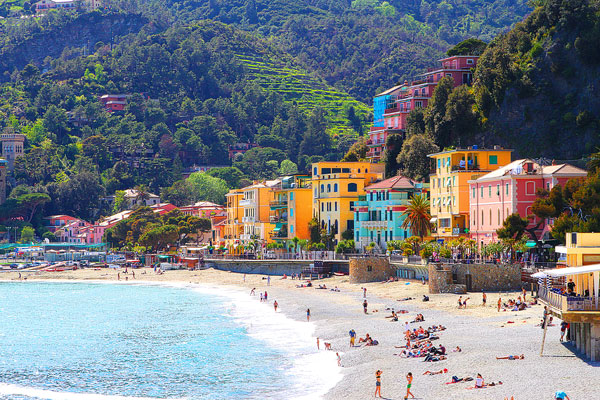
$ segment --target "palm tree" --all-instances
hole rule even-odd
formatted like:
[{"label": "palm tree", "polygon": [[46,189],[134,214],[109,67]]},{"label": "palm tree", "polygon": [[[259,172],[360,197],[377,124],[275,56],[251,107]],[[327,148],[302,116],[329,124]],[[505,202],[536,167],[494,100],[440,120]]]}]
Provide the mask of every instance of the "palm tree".
[{"label": "palm tree", "polygon": [[402,229],[411,229],[414,234],[418,235],[421,239],[428,234],[431,229],[430,203],[426,196],[417,194],[410,199],[408,203],[407,209],[403,212],[402,216],[406,216],[402,224]]}]

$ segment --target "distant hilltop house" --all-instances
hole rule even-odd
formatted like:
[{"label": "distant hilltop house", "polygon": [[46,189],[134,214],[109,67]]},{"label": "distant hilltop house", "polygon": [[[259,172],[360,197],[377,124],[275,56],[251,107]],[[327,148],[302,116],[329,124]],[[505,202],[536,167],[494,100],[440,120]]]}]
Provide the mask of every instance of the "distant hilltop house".
[{"label": "distant hilltop house", "polygon": [[232,159],[238,154],[244,154],[251,149],[256,147],[260,147],[255,143],[236,143],[234,144],[229,146],[229,158]]},{"label": "distant hilltop house", "polygon": [[85,4],[88,8],[92,9],[96,9],[101,6],[102,0],[42,0],[35,3],[35,9],[38,14],[47,12],[53,9],[75,9],[80,6]]},{"label": "distant hilltop house", "polygon": [[[128,189],[124,191],[123,200],[124,198],[124,204],[121,205],[122,209],[131,209],[136,208],[140,206],[155,206],[160,204],[160,196],[148,192],[142,193],[135,189]],[[107,202],[111,205],[114,203],[116,196],[114,195],[103,197],[103,200]]]},{"label": "distant hilltop house", "polygon": [[7,160],[8,166],[9,171],[13,171],[15,159],[23,155],[24,153],[24,144],[26,136],[22,134],[10,133],[5,133],[0,135],[1,150],[2,156]]},{"label": "distant hilltop house", "polygon": [[454,83],[454,88],[465,84],[470,85],[473,80],[473,69],[477,66],[478,56],[451,56],[440,60],[441,67],[429,68],[427,72],[378,94],[374,97],[373,104],[374,122],[369,135],[367,159],[374,162],[378,162],[382,159],[388,134],[403,134],[406,128],[406,123],[409,112],[417,108],[425,108],[440,80],[444,77],[452,76]]},{"label": "distant hilltop house", "polygon": [[107,94],[100,97],[100,100],[108,111],[113,112],[124,111],[125,107],[127,104],[127,99],[131,97],[131,95],[125,94]]}]

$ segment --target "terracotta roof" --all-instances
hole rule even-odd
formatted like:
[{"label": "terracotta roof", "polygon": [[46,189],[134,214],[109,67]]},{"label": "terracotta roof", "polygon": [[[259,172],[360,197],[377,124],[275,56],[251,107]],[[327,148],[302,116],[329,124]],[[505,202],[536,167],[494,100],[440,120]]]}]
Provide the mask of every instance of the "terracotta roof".
[{"label": "terracotta roof", "polygon": [[415,188],[415,183],[410,179],[404,176],[399,175],[376,183],[365,188],[365,190],[382,189],[411,189]]}]

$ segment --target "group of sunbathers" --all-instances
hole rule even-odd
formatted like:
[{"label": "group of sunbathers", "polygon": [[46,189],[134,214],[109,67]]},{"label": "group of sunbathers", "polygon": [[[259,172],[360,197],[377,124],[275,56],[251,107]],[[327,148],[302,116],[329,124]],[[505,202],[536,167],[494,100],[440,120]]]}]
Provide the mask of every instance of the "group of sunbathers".
[{"label": "group of sunbathers", "polygon": [[425,320],[422,314],[417,314],[415,318],[411,323],[420,322],[424,322]]}]

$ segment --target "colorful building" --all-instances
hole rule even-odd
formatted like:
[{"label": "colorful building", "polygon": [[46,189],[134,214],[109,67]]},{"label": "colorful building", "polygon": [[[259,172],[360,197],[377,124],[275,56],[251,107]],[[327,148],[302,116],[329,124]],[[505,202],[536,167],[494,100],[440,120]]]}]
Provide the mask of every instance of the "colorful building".
[{"label": "colorful building", "polygon": [[125,107],[127,104],[127,99],[132,95],[122,94],[107,94],[100,97],[101,102],[108,111],[115,112],[120,111],[124,111]]},{"label": "colorful building", "polygon": [[429,155],[435,165],[435,172],[430,177],[430,208],[434,229],[433,236],[442,239],[455,238],[461,236],[468,236],[470,227],[470,213],[469,182],[510,163],[512,150],[504,149],[498,146],[491,149],[479,149],[476,145],[468,148],[445,151]]},{"label": "colorful building", "polygon": [[470,56],[454,56],[439,60],[441,67],[437,68],[432,68],[410,81],[406,81],[401,85],[396,86],[375,96],[373,109],[374,113],[374,123],[370,133],[369,148],[367,158],[371,161],[379,161],[384,154],[386,137],[392,133],[402,133],[406,128],[406,121],[409,113],[416,108],[425,108],[441,78],[451,76],[454,81],[454,87],[466,84],[471,85],[473,78],[473,71],[477,64],[478,56]]},{"label": "colorful building", "polygon": [[238,203],[243,209],[242,221],[244,230],[240,237],[242,243],[247,244],[252,241],[257,241],[263,245],[272,242],[272,237],[271,233],[276,226],[270,222],[270,205],[274,198],[274,193],[271,189],[281,183],[277,180],[257,182],[240,190],[243,196]]},{"label": "colorful building", "polygon": [[244,213],[244,209],[239,204],[243,197],[243,193],[239,190],[235,189],[226,194],[227,213],[227,217],[224,229],[224,237],[230,253],[234,253],[234,250],[240,245],[241,237],[244,231],[244,226],[242,221]]},{"label": "colorful building", "polygon": [[384,165],[367,162],[320,162],[312,164],[312,183],[313,199],[312,214],[319,222],[320,227],[333,234],[336,241],[340,242],[342,233],[347,230],[354,231],[354,212],[355,204],[364,193],[366,187],[384,178]]},{"label": "colorful building", "polygon": [[3,204],[6,200],[6,185],[7,181],[8,165],[8,161],[4,159],[0,159],[0,204]]},{"label": "colorful building", "polygon": [[234,144],[229,146],[228,150],[229,158],[229,159],[233,159],[238,154],[242,155],[253,148],[258,147],[259,147],[258,144],[254,143],[236,143]]},{"label": "colorful building", "polygon": [[308,227],[309,223],[312,218],[312,202],[311,175],[299,174],[279,178],[280,183],[272,188],[273,194],[273,199],[270,203],[270,222],[275,224],[272,234],[272,239],[276,241],[286,241],[295,238],[309,240],[310,236]]},{"label": "colorful building", "polygon": [[[527,218],[532,215],[531,207],[536,199],[538,189],[550,190],[557,185],[563,185],[570,179],[584,179],[588,172],[568,164],[542,166],[530,159],[520,159],[469,182],[470,210],[470,237],[481,244],[487,244],[498,240],[496,230],[502,227],[504,220],[513,213],[517,213],[523,218]],[[530,228],[542,222],[537,232],[538,238],[546,227],[546,221],[540,221],[533,216],[530,220]]]},{"label": "colorful building", "polygon": [[35,3],[35,7],[36,13],[45,13],[52,9],[76,9],[80,2],[79,0],[42,0]]},{"label": "colorful building", "polygon": [[406,209],[410,198],[416,193],[423,193],[427,191],[422,184],[403,176],[396,176],[371,185],[365,188],[366,195],[360,197],[359,201],[355,203],[354,238],[357,249],[362,250],[371,243],[375,243],[378,248],[385,250],[388,242],[394,240],[404,240],[412,235],[410,229],[403,229],[402,225],[406,217],[402,215]]}]

